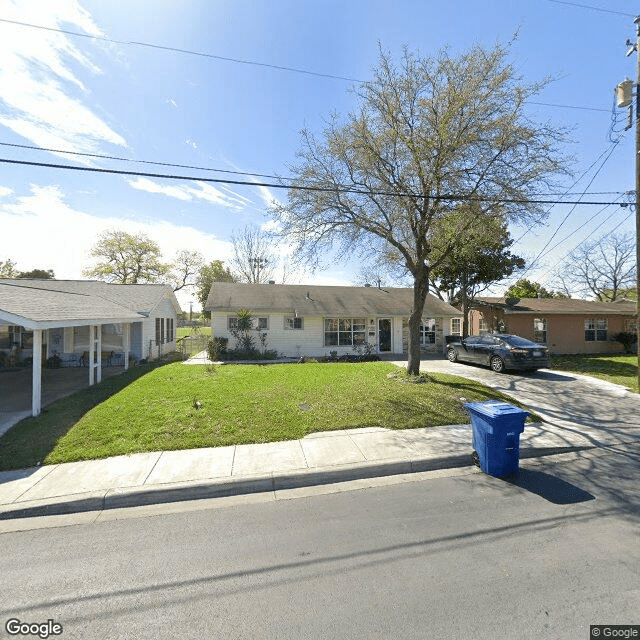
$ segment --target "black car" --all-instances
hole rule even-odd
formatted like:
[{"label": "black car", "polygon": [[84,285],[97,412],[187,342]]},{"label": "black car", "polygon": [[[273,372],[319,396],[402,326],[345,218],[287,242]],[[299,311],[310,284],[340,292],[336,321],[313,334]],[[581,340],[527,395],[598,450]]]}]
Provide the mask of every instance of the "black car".
[{"label": "black car", "polygon": [[550,366],[550,361],[547,347],[515,335],[503,334],[484,334],[451,341],[447,347],[447,354],[449,361],[454,362],[461,361],[475,363],[488,366],[495,372],[502,372],[507,369],[513,369],[534,371],[540,368]]}]

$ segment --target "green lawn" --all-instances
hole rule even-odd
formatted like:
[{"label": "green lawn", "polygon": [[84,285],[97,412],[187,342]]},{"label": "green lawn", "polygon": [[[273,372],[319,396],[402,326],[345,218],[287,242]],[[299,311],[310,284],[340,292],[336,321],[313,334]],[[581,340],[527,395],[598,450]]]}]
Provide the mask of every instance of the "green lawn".
[{"label": "green lawn", "polygon": [[398,429],[465,423],[469,420],[462,403],[499,397],[497,393],[477,383],[453,376],[430,374],[424,384],[410,383],[401,369],[389,363],[375,362],[358,364],[339,363],[323,364],[188,366],[180,363],[143,365],[52,404],[38,417],[24,420],[0,439],[0,469],[26,468],[41,462],[48,464],[106,457],[137,452],[194,448],[298,439],[311,432],[374,426]]},{"label": "green lawn", "polygon": [[188,327],[182,327],[176,328],[176,336],[178,339],[186,336],[193,335],[202,335],[211,336],[211,326],[203,326],[194,328]]},{"label": "green lawn", "polygon": [[552,369],[588,375],[603,379],[613,383],[625,386],[638,392],[637,365],[638,361],[636,355],[553,355],[552,360]]}]

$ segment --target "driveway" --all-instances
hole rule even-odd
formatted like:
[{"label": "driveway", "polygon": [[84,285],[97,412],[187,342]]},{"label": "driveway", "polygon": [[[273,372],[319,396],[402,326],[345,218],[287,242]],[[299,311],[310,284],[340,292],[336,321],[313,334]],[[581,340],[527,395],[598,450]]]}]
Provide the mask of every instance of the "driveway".
[{"label": "driveway", "polygon": [[[545,422],[569,431],[582,433],[596,445],[623,441],[635,441],[640,435],[640,395],[629,391],[624,387],[586,376],[543,369],[535,373],[514,373],[498,374],[479,366],[455,363],[442,359],[428,359],[421,362],[421,371],[444,373],[463,377],[480,382],[521,402],[542,417]],[[396,362],[400,366],[406,367],[406,362]]]}]

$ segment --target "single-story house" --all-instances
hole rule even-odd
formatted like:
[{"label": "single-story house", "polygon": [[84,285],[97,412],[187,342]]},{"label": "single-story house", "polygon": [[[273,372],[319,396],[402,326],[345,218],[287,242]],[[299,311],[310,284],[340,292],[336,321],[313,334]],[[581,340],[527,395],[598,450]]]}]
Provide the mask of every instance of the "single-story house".
[{"label": "single-story house", "polygon": [[175,350],[175,329],[179,304],[170,286],[158,284],[135,284],[123,285],[92,281],[10,279],[0,279],[0,365],[8,366],[31,360],[33,369],[32,414],[38,416],[41,406],[41,368],[47,360],[54,357],[63,366],[88,366],[89,384],[101,381],[102,363],[119,364],[128,369],[130,359],[153,359],[167,352]]},{"label": "single-story house", "polygon": [[548,346],[551,353],[566,354],[593,353],[618,353],[624,350],[621,344],[611,340],[611,336],[620,332],[636,332],[637,322],[636,302],[598,302],[579,299],[536,298],[526,299],[489,297],[475,298],[470,314],[469,335],[476,335],[486,332],[501,332],[515,334]]},{"label": "single-story house", "polygon": [[[354,347],[367,342],[376,354],[407,354],[408,338],[408,320],[413,304],[413,288],[329,286],[271,284],[247,284],[214,282],[203,310],[211,312],[212,335],[230,339],[230,347],[234,346],[231,330],[236,320],[236,313],[243,309],[249,310],[257,319],[257,328],[267,333],[267,348],[277,351],[281,356],[296,357],[303,356],[320,357],[335,352],[339,355],[353,353]],[[430,294],[424,306],[421,330],[421,351],[445,354],[446,335],[460,335],[462,315],[458,310]]]}]

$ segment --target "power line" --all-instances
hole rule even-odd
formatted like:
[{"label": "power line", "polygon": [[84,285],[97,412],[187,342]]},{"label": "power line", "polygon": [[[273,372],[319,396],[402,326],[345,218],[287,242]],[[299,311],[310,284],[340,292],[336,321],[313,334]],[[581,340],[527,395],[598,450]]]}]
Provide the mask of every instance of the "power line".
[{"label": "power line", "polygon": [[631,14],[613,10],[605,9],[588,5],[562,0],[548,0],[554,3],[568,5],[597,11],[602,12],[614,14],[621,15],[628,17],[635,17]]},{"label": "power line", "polygon": [[587,201],[557,201],[537,199],[512,199],[502,198],[498,199],[487,197],[448,194],[437,196],[430,195],[424,196],[419,194],[378,191],[371,190],[367,191],[337,185],[333,187],[325,187],[290,184],[284,184],[202,177],[121,170],[46,163],[0,158],[1,163],[94,173],[156,178],[171,180],[179,180],[236,185],[323,192],[337,192],[372,196],[370,195],[393,197],[427,197],[435,200],[481,202],[500,202],[506,204],[565,204],[597,206],[616,204],[615,202]]},{"label": "power line", "polygon": [[[18,21],[0,18],[0,22],[36,29],[60,33],[67,35],[91,39],[128,46],[136,46],[202,57],[241,64],[259,66],[284,71],[357,83],[366,84],[365,80],[337,75],[311,71],[299,68],[241,59],[163,45],[136,41],[115,40],[105,37],[97,36],[79,32]],[[608,112],[607,109],[583,106],[531,101],[527,101],[527,104],[546,106],[560,108]]]},{"label": "power line", "polygon": [[[251,172],[246,172],[193,165],[188,165],[158,161],[135,159],[118,156],[82,152],[52,148],[48,148],[14,143],[0,142],[0,146],[61,154],[76,155],[76,156],[119,161],[124,162],[190,169],[256,177],[270,178],[280,180],[292,180],[294,179],[271,174],[266,174]],[[564,197],[574,195],[615,195],[620,196],[626,193],[618,191],[580,192],[574,193],[565,191],[561,193],[551,193],[537,194],[545,197],[558,196]]]},{"label": "power line", "polygon": [[286,66],[223,56],[204,52],[189,50],[180,48],[137,41],[124,41],[112,39],[105,36],[97,36],[79,32],[18,21],[0,18],[0,22],[8,23],[20,26],[54,32],[62,33],[68,35],[93,39],[115,44],[148,48],[195,56],[213,59],[240,64],[265,67],[277,70],[304,74],[312,76],[334,79],[352,82],[361,82],[363,81],[348,77],[324,73]]},{"label": "power line", "polygon": [[[545,252],[566,221],[573,213],[577,205],[581,203],[581,201],[572,203],[572,207],[562,220],[543,248],[533,260],[528,268],[523,273],[523,275],[530,271]],[[613,143],[608,154],[604,159],[588,183],[587,188],[591,185],[597,176],[603,168],[617,146],[619,143]],[[603,203],[603,205],[616,204],[615,202],[613,203]]]},{"label": "power line", "polygon": [[85,157],[143,164],[189,169],[206,171],[268,178],[277,179],[281,179],[281,176],[266,174],[247,172],[229,170],[191,165],[178,164],[158,161],[140,160],[122,157],[58,149],[50,148],[46,148],[30,145],[25,145],[13,143],[0,142],[0,146],[4,146],[9,147],[48,152],[59,154],[65,154]]}]

